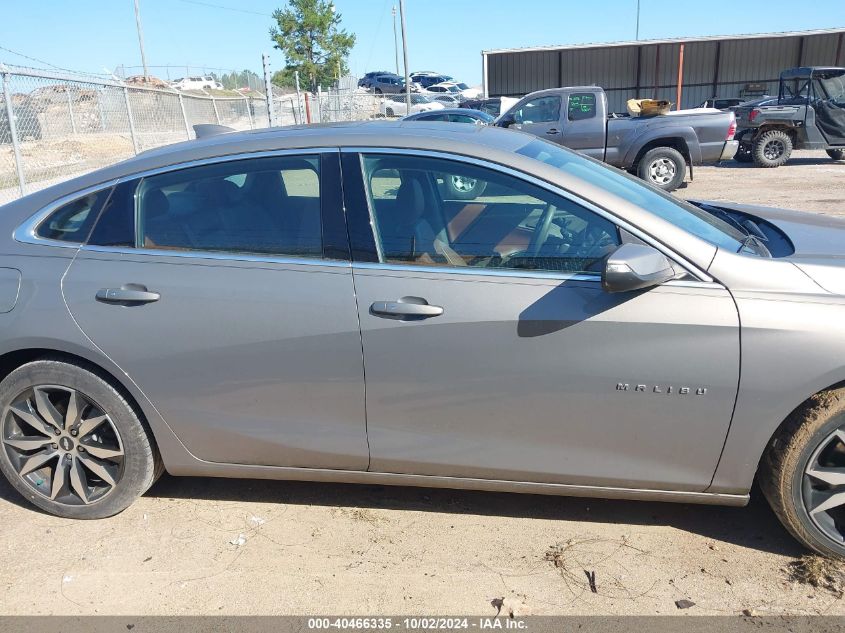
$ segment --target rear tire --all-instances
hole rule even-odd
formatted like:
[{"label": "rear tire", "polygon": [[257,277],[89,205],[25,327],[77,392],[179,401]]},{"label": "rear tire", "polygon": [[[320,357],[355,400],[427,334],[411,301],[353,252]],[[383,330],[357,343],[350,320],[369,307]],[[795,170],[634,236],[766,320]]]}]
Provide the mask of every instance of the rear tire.
[{"label": "rear tire", "polygon": [[92,366],[45,358],[28,363],[11,372],[0,384],[0,471],[20,494],[39,508],[59,517],[81,519],[94,519],[112,516],[124,510],[151,486],[163,471],[163,465],[148,429],[125,398],[106,376]]},{"label": "rear tire", "polygon": [[825,151],[829,157],[835,161],[845,160],[845,149],[829,149]]},{"label": "rear tire", "polygon": [[456,200],[473,200],[482,195],[486,189],[487,182],[471,178],[451,175],[446,175],[443,182],[443,193],[445,198]]},{"label": "rear tire", "polygon": [[674,191],[683,183],[686,173],[686,160],[680,152],[672,147],[657,147],[646,152],[641,158],[637,165],[637,176],[656,187],[668,192]]},{"label": "rear tire", "polygon": [[758,167],[773,168],[778,167],[786,163],[790,157],[793,146],[791,138],[787,133],[781,130],[771,130],[761,134],[758,138],[754,140],[752,148],[752,154],[754,162]]},{"label": "rear tire", "polygon": [[[845,388],[816,394],[792,413],[768,447],[761,461],[759,479],[762,490],[779,519],[791,534],[805,546],[823,555],[845,559],[845,546],[841,535],[845,529],[845,496],[831,500],[832,496],[845,493],[845,395]],[[827,510],[822,506],[832,503]]]}]

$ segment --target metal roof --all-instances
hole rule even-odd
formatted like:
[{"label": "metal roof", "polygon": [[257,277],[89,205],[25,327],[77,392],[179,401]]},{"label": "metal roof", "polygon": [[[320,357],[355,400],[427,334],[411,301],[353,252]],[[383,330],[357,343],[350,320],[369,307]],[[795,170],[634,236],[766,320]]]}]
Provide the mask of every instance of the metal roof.
[{"label": "metal roof", "polygon": [[732,40],[801,37],[845,33],[845,27],[800,31],[712,36],[627,41],[600,43],[589,43],[570,45],[554,45],[497,49],[483,50],[482,55],[506,53],[579,49],[618,47],[643,46],[666,44],[674,44],[696,42],[707,42]]}]

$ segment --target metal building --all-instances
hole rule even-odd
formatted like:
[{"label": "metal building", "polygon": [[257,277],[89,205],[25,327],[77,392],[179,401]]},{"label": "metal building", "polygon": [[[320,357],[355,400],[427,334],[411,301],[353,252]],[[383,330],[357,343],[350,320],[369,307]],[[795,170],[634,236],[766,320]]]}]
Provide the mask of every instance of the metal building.
[{"label": "metal building", "polygon": [[695,107],[710,97],[753,97],[765,94],[777,95],[778,74],[785,68],[812,65],[842,66],[845,62],[845,28],[812,31],[660,40],[494,50],[483,51],[483,88],[487,96],[520,96],[539,89],[578,85],[597,85],[606,89],[611,111],[624,111],[626,101],[631,98],[650,98],[667,99],[683,108]]}]

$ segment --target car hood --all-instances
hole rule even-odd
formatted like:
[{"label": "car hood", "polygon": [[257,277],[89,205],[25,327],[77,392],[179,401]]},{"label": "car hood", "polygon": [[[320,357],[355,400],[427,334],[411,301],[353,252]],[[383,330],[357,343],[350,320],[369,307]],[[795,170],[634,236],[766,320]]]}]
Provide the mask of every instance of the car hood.
[{"label": "car hood", "polygon": [[845,296],[845,216],[839,217],[817,213],[796,211],[767,207],[719,202],[710,202],[714,206],[740,211],[766,220],[784,232],[792,242],[795,252],[784,259],[793,263],[826,291]]}]

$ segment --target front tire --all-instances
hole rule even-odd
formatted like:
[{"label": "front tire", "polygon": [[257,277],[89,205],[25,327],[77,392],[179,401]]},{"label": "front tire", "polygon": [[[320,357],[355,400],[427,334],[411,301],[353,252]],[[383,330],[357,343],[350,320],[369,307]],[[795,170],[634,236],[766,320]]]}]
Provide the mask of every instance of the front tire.
[{"label": "front tire", "polygon": [[104,518],[121,512],[149,488],[162,471],[161,461],[147,428],[124,397],[105,375],[92,366],[46,358],[28,363],[11,372],[0,384],[0,470],[15,489],[36,506],[54,515],[66,518],[89,519]]},{"label": "front tire", "polygon": [[769,446],[761,462],[760,482],[762,490],[777,516],[790,533],[805,546],[823,555],[845,559],[845,388],[816,394],[791,414]]},{"label": "front tire", "polygon": [[754,162],[757,166],[767,168],[775,168],[781,166],[787,162],[791,154],[793,147],[791,137],[785,132],[781,130],[772,130],[762,133],[758,138],[754,140],[752,148],[752,154]]},{"label": "front tire", "polygon": [[683,183],[686,172],[686,162],[682,154],[676,149],[669,147],[657,147],[646,152],[640,160],[637,166],[637,174],[640,178],[661,189],[668,192],[674,191]]},{"label": "front tire", "polygon": [[845,160],[845,149],[829,149],[825,150],[828,156],[835,161]]},{"label": "front tire", "polygon": [[447,199],[460,200],[473,200],[482,195],[486,189],[487,182],[473,178],[453,175],[448,175],[444,178],[443,185],[443,194]]}]

